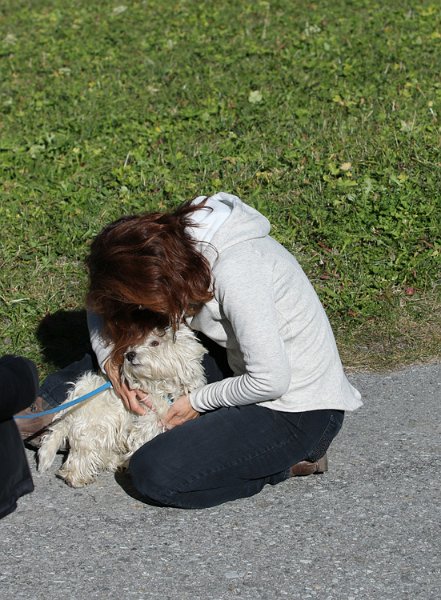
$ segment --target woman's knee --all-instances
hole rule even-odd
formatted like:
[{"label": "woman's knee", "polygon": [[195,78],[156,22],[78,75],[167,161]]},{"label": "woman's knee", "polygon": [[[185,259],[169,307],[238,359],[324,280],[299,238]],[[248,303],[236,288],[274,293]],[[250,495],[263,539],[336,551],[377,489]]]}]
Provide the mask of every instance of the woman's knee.
[{"label": "woman's knee", "polygon": [[176,483],[176,478],[173,472],[172,465],[162,457],[155,447],[148,443],[137,450],[130,459],[129,470],[133,484],[139,493],[143,496],[165,505],[170,505],[176,494],[174,487]]}]

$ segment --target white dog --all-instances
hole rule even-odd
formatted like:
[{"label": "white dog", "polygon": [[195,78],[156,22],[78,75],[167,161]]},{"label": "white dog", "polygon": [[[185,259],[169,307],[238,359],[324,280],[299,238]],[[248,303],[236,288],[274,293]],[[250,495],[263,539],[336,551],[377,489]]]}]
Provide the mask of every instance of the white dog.
[{"label": "white dog", "polygon": [[[152,406],[143,416],[138,416],[127,410],[111,388],[84,402],[58,413],[42,440],[38,455],[38,468],[40,472],[46,471],[52,464],[57,451],[68,441],[69,455],[57,474],[69,485],[76,488],[93,482],[98,473],[105,470],[113,472],[127,466],[129,458],[141,446],[164,430],[162,421],[173,399],[205,384],[202,358],[206,350],[188,327],[183,326],[175,333],[169,328],[163,333],[153,331],[141,345],[129,348],[125,354],[121,372],[130,389],[140,389],[147,393]],[[106,381],[102,375],[89,372],[80,378],[69,393],[65,403],[98,388]]]}]

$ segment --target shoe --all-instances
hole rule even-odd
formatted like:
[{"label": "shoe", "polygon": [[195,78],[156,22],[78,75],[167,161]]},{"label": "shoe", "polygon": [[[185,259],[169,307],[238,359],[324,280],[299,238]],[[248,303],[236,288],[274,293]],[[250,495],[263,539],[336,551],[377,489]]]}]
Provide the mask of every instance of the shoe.
[{"label": "shoe", "polygon": [[328,471],[328,463],[327,454],[326,454],[318,460],[314,462],[309,461],[305,460],[297,463],[290,468],[290,477],[303,476],[314,474],[321,474]]},{"label": "shoe", "polygon": [[[54,416],[50,414],[30,419],[17,419],[15,422],[22,438],[26,443],[28,445],[34,448],[38,448],[40,446],[41,438],[45,430],[52,421]],[[27,408],[15,416],[30,415],[44,411],[52,407],[41,397],[37,397],[35,401]]]}]

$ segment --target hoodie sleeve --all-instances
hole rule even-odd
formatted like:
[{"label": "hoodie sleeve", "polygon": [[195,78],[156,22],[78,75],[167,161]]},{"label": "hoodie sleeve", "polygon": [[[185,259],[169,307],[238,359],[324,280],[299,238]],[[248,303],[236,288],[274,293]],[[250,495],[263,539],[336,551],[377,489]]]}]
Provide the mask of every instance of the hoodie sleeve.
[{"label": "hoodie sleeve", "polygon": [[246,373],[210,384],[191,392],[190,401],[194,409],[203,412],[223,406],[244,405],[276,399],[283,395],[289,387],[291,376],[290,365],[283,341],[280,334],[273,291],[272,270],[270,261],[264,261],[258,252],[248,252],[243,255],[232,253],[229,259],[223,261],[222,269],[215,275],[215,284],[216,294],[225,318],[230,323],[242,354]]},{"label": "hoodie sleeve", "polygon": [[107,343],[102,336],[103,322],[102,318],[98,315],[88,310],[87,313],[87,321],[91,343],[92,347],[94,351],[101,369],[104,373],[104,365],[110,356],[113,348],[112,344]]}]

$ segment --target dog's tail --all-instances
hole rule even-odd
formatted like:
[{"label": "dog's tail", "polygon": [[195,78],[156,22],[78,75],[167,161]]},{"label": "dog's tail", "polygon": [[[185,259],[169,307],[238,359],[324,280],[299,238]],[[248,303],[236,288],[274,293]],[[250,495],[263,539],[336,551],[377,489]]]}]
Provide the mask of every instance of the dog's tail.
[{"label": "dog's tail", "polygon": [[67,440],[67,427],[65,427],[62,420],[57,423],[55,428],[51,429],[43,436],[40,447],[38,451],[38,472],[46,472],[51,466],[59,449],[63,447]]}]

